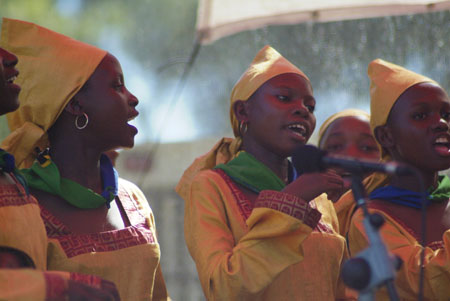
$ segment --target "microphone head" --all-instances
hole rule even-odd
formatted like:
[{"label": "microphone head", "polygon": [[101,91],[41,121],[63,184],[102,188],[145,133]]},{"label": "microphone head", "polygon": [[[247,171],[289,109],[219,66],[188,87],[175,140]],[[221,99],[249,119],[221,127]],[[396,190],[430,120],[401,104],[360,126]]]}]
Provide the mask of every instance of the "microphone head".
[{"label": "microphone head", "polygon": [[294,150],[292,157],[292,162],[297,171],[302,173],[306,173],[319,172],[325,170],[325,167],[322,162],[322,158],[326,155],[326,152],[312,145],[303,145]]}]

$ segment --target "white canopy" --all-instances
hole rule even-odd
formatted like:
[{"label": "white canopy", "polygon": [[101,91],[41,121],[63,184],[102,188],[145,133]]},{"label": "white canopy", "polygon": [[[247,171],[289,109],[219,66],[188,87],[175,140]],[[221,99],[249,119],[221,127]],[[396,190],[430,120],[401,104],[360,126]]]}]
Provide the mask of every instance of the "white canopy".
[{"label": "white canopy", "polygon": [[322,22],[375,17],[429,12],[450,9],[450,1],[446,0],[312,0],[308,1],[302,0],[199,0],[197,23],[197,33],[200,44],[210,43],[225,36],[246,30],[254,29],[268,25],[294,24],[309,21]]}]

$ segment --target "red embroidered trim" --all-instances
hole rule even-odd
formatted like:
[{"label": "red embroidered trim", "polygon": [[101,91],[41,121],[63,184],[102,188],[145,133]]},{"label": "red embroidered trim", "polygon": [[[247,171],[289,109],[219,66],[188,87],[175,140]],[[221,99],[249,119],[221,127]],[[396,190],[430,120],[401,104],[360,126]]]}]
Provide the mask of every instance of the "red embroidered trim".
[{"label": "red embroidered trim", "polygon": [[0,189],[0,207],[15,206],[20,206],[30,204],[37,204],[37,202],[35,198],[29,195],[27,196],[24,191],[19,188],[18,186],[12,184],[10,185],[1,186]]},{"label": "red embroidered trim", "polygon": [[61,276],[50,273],[44,272],[43,273],[45,279],[46,287],[46,300],[49,300],[54,298],[59,300],[60,299],[61,299],[66,295],[67,291],[67,287],[66,282]]},{"label": "red embroidered trim", "polygon": [[214,171],[221,175],[224,180],[228,186],[236,200],[238,205],[240,209],[240,212],[244,220],[247,220],[251,213],[253,209],[253,204],[247,199],[243,193],[231,179],[223,170],[219,169],[215,169]]},{"label": "red embroidered trim", "polygon": [[92,252],[100,252],[113,251],[143,244],[155,244],[156,240],[152,231],[149,226],[145,217],[138,209],[138,205],[124,189],[119,186],[119,198],[132,226],[122,229],[97,233],[85,234],[74,234],[59,220],[43,207],[41,207],[41,216],[44,221],[48,237],[53,238],[58,240],[67,257],[71,257]]},{"label": "red embroidered trim", "polygon": [[[223,170],[217,169],[213,171],[218,173],[224,180],[228,186],[236,200],[238,206],[240,210],[241,215],[245,221],[247,220],[251,213],[254,207],[252,203],[248,200],[242,192],[226,173]],[[335,233],[330,226],[320,221],[321,214],[316,208],[316,204],[312,200],[305,210],[307,210],[306,216],[306,220],[304,220],[304,223],[312,227],[315,231],[329,233]],[[279,210],[271,207],[264,206],[260,206],[274,209]],[[273,191],[272,192],[276,193],[285,194],[284,193]],[[279,211],[289,214],[280,209]],[[288,208],[281,206],[284,208]]]},{"label": "red embroidered trim", "polygon": [[[383,210],[383,206],[376,203],[368,203],[368,208],[377,210],[381,211],[386,215],[393,219],[405,229],[409,234],[415,238],[417,242],[421,242],[419,236],[414,230],[409,227],[400,219],[387,213],[387,212]],[[427,247],[428,247],[435,251],[436,250],[444,247],[444,245],[443,241],[436,241],[428,244]]]},{"label": "red embroidered trim", "polygon": [[435,251],[439,249],[444,249],[444,242],[442,241],[437,241],[429,243],[427,247],[431,248],[434,252]]},{"label": "red embroidered trim", "polygon": [[310,207],[307,202],[293,195],[277,191],[265,190],[261,191],[255,203],[255,208],[262,207],[277,210],[284,213],[303,221],[306,224],[312,228],[316,228],[321,216],[320,212]]},{"label": "red embroidered trim", "polygon": [[101,287],[102,280],[100,277],[93,275],[89,275],[77,273],[70,273],[70,280],[72,280],[81,283],[100,289]]},{"label": "red embroidered trim", "polygon": [[[321,220],[319,220],[315,228],[313,229],[319,232],[327,233],[330,234],[334,234],[335,232],[332,227],[328,224],[325,223]],[[321,212],[317,210],[317,206],[314,200],[313,200],[308,203],[311,208],[316,210],[320,213]]]}]

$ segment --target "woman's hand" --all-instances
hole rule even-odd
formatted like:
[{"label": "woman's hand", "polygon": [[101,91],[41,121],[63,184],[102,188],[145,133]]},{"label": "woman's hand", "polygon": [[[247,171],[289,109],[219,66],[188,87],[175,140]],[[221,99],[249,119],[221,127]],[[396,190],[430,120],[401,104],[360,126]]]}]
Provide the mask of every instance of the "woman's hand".
[{"label": "woman's hand", "polygon": [[332,170],[327,171],[322,173],[310,173],[304,174],[299,177],[294,181],[285,187],[282,191],[291,194],[295,195],[299,197],[308,202],[319,196],[319,195],[323,193],[327,193],[329,199],[334,202],[339,198],[343,191],[343,180],[336,172]]},{"label": "woman's hand", "polygon": [[[100,289],[76,281],[70,280],[68,282],[68,289],[67,294],[68,300],[72,301],[91,300],[96,300],[101,301],[105,300],[112,301],[117,301],[121,299],[115,285],[111,281],[102,280],[101,287]],[[67,298],[64,299],[67,300]]]}]

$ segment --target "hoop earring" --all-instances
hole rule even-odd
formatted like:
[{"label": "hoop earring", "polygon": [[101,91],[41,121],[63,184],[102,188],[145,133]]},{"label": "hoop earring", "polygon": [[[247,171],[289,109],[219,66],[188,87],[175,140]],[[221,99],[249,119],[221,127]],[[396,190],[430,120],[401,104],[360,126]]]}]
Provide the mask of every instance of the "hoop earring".
[{"label": "hoop earring", "polygon": [[242,121],[241,121],[239,125],[239,132],[242,137],[247,131],[248,129],[248,124],[246,122]]},{"label": "hoop earring", "polygon": [[[86,113],[83,113],[83,115],[77,115],[75,121],[75,125],[77,129],[81,130],[85,128],[88,124],[89,121],[88,116]],[[80,116],[84,116],[85,118],[85,123],[83,125],[79,125],[78,121],[80,117]]]}]

